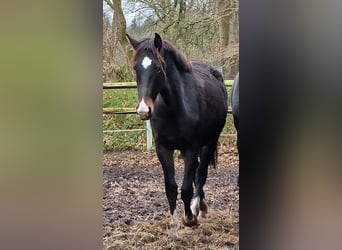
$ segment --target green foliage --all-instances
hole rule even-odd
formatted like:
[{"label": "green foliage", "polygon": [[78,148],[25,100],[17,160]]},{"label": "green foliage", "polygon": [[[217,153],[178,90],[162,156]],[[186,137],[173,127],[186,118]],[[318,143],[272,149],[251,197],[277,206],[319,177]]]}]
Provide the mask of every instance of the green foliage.
[{"label": "green foliage", "polygon": [[133,81],[135,80],[135,76],[132,70],[129,66],[125,65],[119,65],[115,70],[115,77],[114,81],[117,82],[126,82]]},{"label": "green foliage", "polygon": [[[127,149],[144,150],[146,147],[146,131],[137,131],[131,132],[126,132],[104,133],[103,140],[103,150],[129,150]],[[136,106],[137,98],[137,94],[135,89],[116,89],[114,90],[110,89],[103,91],[103,108],[133,108]],[[145,123],[138,118],[135,114],[121,114],[119,115],[103,115],[103,130],[117,130],[140,129],[145,129]]]},{"label": "green foliage", "polygon": [[234,126],[232,114],[227,114],[226,122],[220,137],[219,141],[221,145],[233,144],[236,145],[236,136],[232,136],[230,135],[236,134],[236,130]]},{"label": "green foliage", "polygon": [[103,107],[106,108],[114,107],[117,108],[133,108],[136,106],[137,100],[137,93],[136,89],[109,89],[103,91]]},{"label": "green foliage", "polygon": [[[128,132],[104,133],[103,138],[103,150],[107,151],[118,150],[118,151],[125,150],[138,150],[142,151],[146,149],[146,131],[131,131]],[[140,120],[136,115],[103,115],[103,130],[114,130],[137,129],[145,129],[145,123]]]}]

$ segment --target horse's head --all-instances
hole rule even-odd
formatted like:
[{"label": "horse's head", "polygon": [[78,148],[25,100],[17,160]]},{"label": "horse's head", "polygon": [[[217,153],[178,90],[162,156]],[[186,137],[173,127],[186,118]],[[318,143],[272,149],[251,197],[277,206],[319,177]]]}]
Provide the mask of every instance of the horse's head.
[{"label": "horse's head", "polygon": [[148,120],[151,116],[153,112],[154,108],[154,102],[158,94],[163,87],[166,75],[165,72],[165,62],[163,58],[160,53],[162,48],[163,44],[161,37],[156,32],[154,40],[150,39],[145,39],[138,41],[128,35],[127,34],[128,39],[135,50],[134,62],[133,63],[136,74],[138,93],[138,104],[136,109],[137,113],[142,120]]}]

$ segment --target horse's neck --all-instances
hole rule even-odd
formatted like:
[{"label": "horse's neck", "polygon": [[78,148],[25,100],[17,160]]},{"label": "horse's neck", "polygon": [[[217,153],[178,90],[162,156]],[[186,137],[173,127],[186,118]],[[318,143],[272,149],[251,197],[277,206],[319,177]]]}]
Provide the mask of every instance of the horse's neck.
[{"label": "horse's neck", "polygon": [[166,78],[164,87],[161,91],[160,94],[163,99],[163,100],[167,106],[167,107],[172,108],[178,105],[180,98],[180,94],[178,89],[174,86],[174,82],[171,79],[167,78]]},{"label": "horse's neck", "polygon": [[179,73],[175,74],[174,73],[170,74],[171,73],[166,72],[166,76],[165,85],[164,89],[161,92],[161,96],[162,96],[165,103],[171,108],[176,108],[182,105],[183,97],[184,99],[184,94],[185,82],[183,78],[181,78]]}]

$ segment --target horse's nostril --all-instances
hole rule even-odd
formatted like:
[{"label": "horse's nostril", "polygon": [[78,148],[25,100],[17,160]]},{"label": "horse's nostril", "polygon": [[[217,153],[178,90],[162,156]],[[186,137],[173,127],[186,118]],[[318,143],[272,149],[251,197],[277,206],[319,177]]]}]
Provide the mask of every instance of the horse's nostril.
[{"label": "horse's nostril", "polygon": [[151,115],[151,113],[150,112],[146,113],[145,112],[141,112],[140,114],[139,112],[139,116],[141,120],[146,120],[150,119]]},{"label": "horse's nostril", "polygon": [[151,106],[147,105],[144,100],[143,98],[142,100],[137,107],[136,111],[138,115],[139,115],[141,120],[146,120],[150,119],[152,111],[152,110]]}]

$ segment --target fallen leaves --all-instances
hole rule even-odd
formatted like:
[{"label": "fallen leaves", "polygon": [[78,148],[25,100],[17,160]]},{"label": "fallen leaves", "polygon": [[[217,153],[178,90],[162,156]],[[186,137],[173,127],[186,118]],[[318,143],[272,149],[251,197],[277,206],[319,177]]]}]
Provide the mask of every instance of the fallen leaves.
[{"label": "fallen leaves", "polygon": [[[168,228],[170,220],[169,208],[164,189],[164,181],[162,169],[155,153],[131,151],[106,153],[103,160],[103,216],[104,220],[103,229],[104,249],[186,249],[193,248],[195,243],[197,249],[238,249],[239,195],[239,189],[237,185],[238,171],[238,155],[235,147],[220,147],[217,169],[210,167],[206,184],[204,189],[209,209],[208,218],[200,218],[198,227],[189,229],[181,226],[178,239],[172,241],[168,236]],[[175,156],[176,181],[180,188],[183,175],[183,160]],[[180,219],[184,210],[179,191],[177,206],[178,215]]]}]

